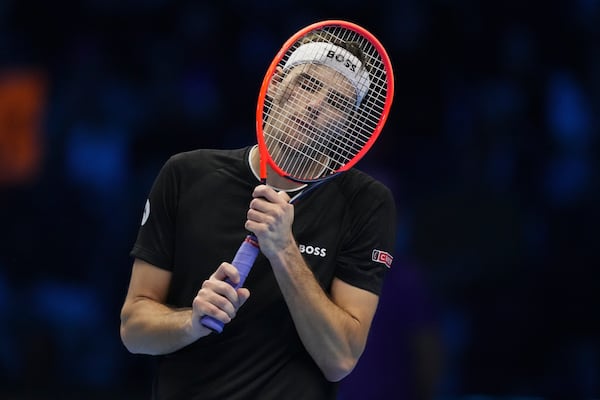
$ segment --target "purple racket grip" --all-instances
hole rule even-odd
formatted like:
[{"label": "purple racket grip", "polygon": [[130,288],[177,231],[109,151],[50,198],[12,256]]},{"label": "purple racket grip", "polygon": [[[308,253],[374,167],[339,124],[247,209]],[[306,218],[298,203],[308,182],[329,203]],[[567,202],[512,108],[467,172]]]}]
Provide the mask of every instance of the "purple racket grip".
[{"label": "purple racket grip", "polygon": [[[238,250],[231,264],[236,267],[240,275],[240,281],[237,285],[233,285],[227,278],[226,282],[230,283],[236,289],[243,285],[259,253],[259,247],[257,239],[254,235],[250,234],[245,239]],[[201,324],[217,333],[221,333],[223,329],[224,323],[210,316],[203,316],[201,319]]]}]

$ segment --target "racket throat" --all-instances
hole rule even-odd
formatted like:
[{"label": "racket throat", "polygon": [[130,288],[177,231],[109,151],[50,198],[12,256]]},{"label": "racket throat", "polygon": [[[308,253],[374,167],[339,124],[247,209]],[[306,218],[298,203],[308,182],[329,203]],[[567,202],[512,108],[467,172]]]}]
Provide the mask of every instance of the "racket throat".
[{"label": "racket throat", "polygon": [[266,178],[261,178],[261,183],[269,186],[278,191],[294,191],[299,190],[305,187],[306,183],[296,181],[287,177],[278,174],[271,168],[268,165],[266,168]]}]

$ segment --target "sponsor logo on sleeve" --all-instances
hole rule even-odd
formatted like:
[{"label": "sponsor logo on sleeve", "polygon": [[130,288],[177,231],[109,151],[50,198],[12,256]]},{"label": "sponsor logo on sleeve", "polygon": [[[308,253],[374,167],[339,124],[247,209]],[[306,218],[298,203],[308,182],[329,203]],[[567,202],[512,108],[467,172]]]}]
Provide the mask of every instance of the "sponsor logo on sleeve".
[{"label": "sponsor logo on sleeve", "polygon": [[393,256],[389,253],[381,250],[374,249],[372,253],[372,261],[383,264],[387,267],[390,268],[393,260]]}]

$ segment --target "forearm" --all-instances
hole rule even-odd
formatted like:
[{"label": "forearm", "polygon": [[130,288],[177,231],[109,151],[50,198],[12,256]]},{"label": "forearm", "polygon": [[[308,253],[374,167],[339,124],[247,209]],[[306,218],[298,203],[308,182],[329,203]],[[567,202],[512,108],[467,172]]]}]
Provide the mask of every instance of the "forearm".
[{"label": "forearm", "polygon": [[193,332],[191,318],[192,312],[191,308],[181,309],[174,309],[147,298],[140,298],[126,302],[121,313],[121,323],[120,332],[123,343],[130,352],[135,353],[154,355],[168,354],[178,350],[192,343],[202,336]]},{"label": "forearm", "polygon": [[245,227],[256,235],[262,252],[269,260],[280,289],[284,297],[300,338],[307,350],[328,380],[337,381],[346,376],[354,367],[364,348],[370,324],[375,311],[378,299],[377,295],[333,279],[329,297],[321,287],[300,253],[291,229],[294,218],[294,206],[289,203],[289,196],[283,191],[277,192],[265,185],[258,185],[254,191]]},{"label": "forearm", "polygon": [[364,348],[364,331],[365,327],[361,325],[360,321],[334,303],[323,290],[299,252],[296,246],[292,246],[270,258],[275,275],[291,314],[300,337],[306,349],[323,372],[328,380],[337,381],[346,376],[354,367]]}]

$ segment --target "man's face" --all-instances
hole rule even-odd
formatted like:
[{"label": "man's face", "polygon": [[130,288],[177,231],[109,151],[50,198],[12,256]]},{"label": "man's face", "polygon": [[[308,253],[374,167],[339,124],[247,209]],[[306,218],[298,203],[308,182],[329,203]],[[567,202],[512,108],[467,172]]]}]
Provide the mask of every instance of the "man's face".
[{"label": "man's face", "polygon": [[356,100],[356,92],[354,86],[341,74],[333,69],[323,65],[309,64],[304,64],[292,68],[281,81],[273,81],[269,90],[272,97],[272,104],[265,126],[265,133],[270,151],[272,155],[282,151],[290,153],[299,152],[315,160],[322,160],[328,157],[327,149],[331,148],[331,143],[343,133],[348,117],[354,108]]}]

